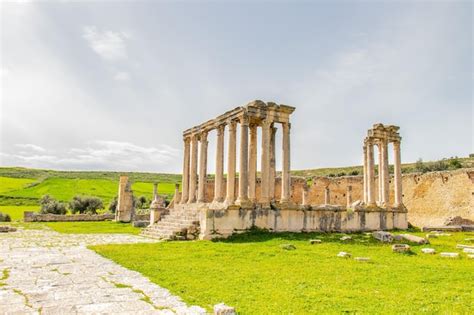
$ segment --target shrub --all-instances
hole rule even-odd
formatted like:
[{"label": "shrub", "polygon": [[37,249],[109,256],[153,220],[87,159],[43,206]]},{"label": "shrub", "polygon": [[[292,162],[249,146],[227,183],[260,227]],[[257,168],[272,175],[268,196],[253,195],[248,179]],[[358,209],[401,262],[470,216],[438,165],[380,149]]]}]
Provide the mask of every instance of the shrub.
[{"label": "shrub", "polygon": [[48,195],[44,195],[39,202],[41,207],[40,212],[40,213],[45,214],[49,213],[52,214],[58,214],[62,215],[67,213],[66,204],[60,202],[53,198]]},{"label": "shrub", "polygon": [[148,202],[146,197],[142,195],[143,196],[137,197],[139,198],[134,198],[134,205],[136,209],[142,209],[149,208],[150,203]]},{"label": "shrub", "polygon": [[415,171],[423,173],[427,172],[428,170],[424,163],[423,162],[423,161],[420,157],[416,162],[415,167]]},{"label": "shrub", "polygon": [[450,160],[449,164],[451,168],[458,169],[458,168],[462,168],[462,165],[460,161],[456,158],[451,160]]},{"label": "shrub", "polygon": [[103,203],[101,199],[97,197],[87,196],[82,196],[76,195],[78,196],[73,197],[69,204],[71,211],[73,214],[78,213],[82,214],[85,213],[97,214],[97,210],[99,209],[103,209],[104,208]]},{"label": "shrub", "polygon": [[118,202],[118,198],[116,195],[110,202],[108,208],[108,209],[111,213],[115,213],[116,211],[117,206]]},{"label": "shrub", "polygon": [[350,175],[355,176],[359,175],[359,171],[357,170],[353,170],[350,174]]},{"label": "shrub", "polygon": [[0,222],[11,222],[11,218],[9,214],[4,214],[0,212]]}]

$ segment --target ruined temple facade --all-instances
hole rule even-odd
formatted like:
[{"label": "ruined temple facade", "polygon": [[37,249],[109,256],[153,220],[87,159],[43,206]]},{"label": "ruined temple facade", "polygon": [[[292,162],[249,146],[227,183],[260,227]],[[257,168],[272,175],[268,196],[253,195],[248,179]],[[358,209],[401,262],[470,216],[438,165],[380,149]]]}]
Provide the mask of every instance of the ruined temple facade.
[{"label": "ruined temple facade", "polygon": [[[291,167],[290,134],[290,115],[295,111],[294,107],[267,102],[254,101],[244,106],[238,107],[214,119],[184,131],[183,135],[184,149],[182,187],[181,195],[177,189],[169,214],[145,230],[144,235],[162,238],[192,238],[209,239],[217,237],[224,237],[256,227],[276,231],[343,231],[348,232],[407,228],[407,212],[402,202],[400,162],[400,138],[397,127],[377,124],[369,131],[364,143],[364,176],[363,195],[358,185],[353,189],[352,179],[348,178],[342,191],[330,181],[321,180],[310,182],[304,178],[290,176]],[[210,180],[207,175],[208,145],[209,132],[217,130],[215,179]],[[393,143],[395,154],[395,201],[392,206],[389,202],[388,143]],[[374,146],[380,146],[380,157],[381,173],[378,190],[375,189]],[[281,157],[282,169],[278,174],[274,165],[278,153]],[[277,149],[275,137],[281,129],[282,147]],[[240,129],[240,145],[237,149],[237,128]],[[260,171],[257,177],[257,159],[260,159]],[[375,192],[380,192],[379,201],[375,201]],[[224,145],[227,145],[227,157],[224,156]],[[224,177],[224,157],[227,161]],[[361,200],[354,200],[356,196],[362,196]],[[238,169],[236,163],[238,153],[239,159]],[[262,143],[259,149],[256,143]],[[261,140],[256,139],[260,133]]]}]

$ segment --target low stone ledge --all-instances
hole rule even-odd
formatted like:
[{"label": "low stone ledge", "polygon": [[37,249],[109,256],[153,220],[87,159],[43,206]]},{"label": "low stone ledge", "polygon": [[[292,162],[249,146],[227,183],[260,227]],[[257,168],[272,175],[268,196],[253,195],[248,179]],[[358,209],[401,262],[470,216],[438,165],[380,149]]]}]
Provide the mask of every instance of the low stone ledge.
[{"label": "low stone ledge", "polygon": [[42,214],[36,213],[29,211],[24,211],[24,222],[70,222],[93,221],[100,221],[113,220],[116,215],[107,213],[108,214],[82,214],[66,215],[46,214]]}]

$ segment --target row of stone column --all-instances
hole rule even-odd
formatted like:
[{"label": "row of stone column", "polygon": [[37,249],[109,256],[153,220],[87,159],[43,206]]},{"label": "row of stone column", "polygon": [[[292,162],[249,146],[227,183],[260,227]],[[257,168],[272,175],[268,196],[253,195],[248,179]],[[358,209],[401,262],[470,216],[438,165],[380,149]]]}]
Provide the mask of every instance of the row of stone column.
[{"label": "row of stone column", "polygon": [[[375,174],[374,151],[374,145],[377,145],[379,154],[378,157],[379,168],[378,181],[378,205],[387,207],[389,204],[389,198],[390,192],[389,187],[390,179],[388,153],[388,141],[384,139],[379,139],[375,141],[367,140],[363,147],[364,153],[364,202],[368,205],[373,206],[377,204],[375,190]],[[393,142],[394,156],[394,207],[398,207],[402,205],[402,187],[401,164],[400,142],[398,141]]]},{"label": "row of stone column", "polygon": [[[262,127],[261,168],[261,202],[264,206],[268,206],[275,195],[275,137],[276,129],[273,122],[269,120],[263,120],[260,125],[250,124],[248,116],[243,115],[238,120],[231,120],[216,127],[217,131],[216,154],[215,187],[214,201],[229,204],[237,204],[243,206],[249,206],[256,201],[257,161],[257,128]],[[207,139],[208,131],[204,131],[184,138],[184,158],[181,203],[205,202],[205,192],[207,172],[207,153],[208,143]],[[280,203],[290,202],[290,123],[282,123],[283,128],[282,165],[282,190]],[[236,140],[237,122],[240,126],[239,177],[238,196],[235,195],[236,169]],[[226,197],[222,189],[224,177],[224,138],[226,125],[229,133],[228,142]],[[198,142],[200,146],[200,155],[198,160]],[[198,177],[198,161],[199,159],[199,179]],[[196,187],[198,192],[196,197]]]}]

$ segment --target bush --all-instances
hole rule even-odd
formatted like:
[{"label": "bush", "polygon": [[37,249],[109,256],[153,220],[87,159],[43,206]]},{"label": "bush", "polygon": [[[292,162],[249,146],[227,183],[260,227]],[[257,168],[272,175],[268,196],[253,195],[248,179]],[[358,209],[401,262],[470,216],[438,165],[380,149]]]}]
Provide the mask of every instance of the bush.
[{"label": "bush", "polygon": [[357,170],[353,170],[350,174],[350,175],[355,176],[359,175],[359,171]]},{"label": "bush", "polygon": [[449,164],[451,168],[455,169],[462,168],[462,166],[461,162],[457,159],[456,158],[452,160],[450,160]]},{"label": "bush", "polygon": [[420,157],[416,162],[415,167],[415,171],[423,173],[427,172],[428,170],[424,163],[423,162],[423,161]]},{"label": "bush", "polygon": [[111,213],[115,213],[116,211],[117,206],[118,202],[118,198],[116,195],[110,202],[108,208],[108,209]]},{"label": "bush", "polygon": [[4,214],[0,212],[0,222],[11,222],[11,218],[9,214]]},{"label": "bush", "polygon": [[81,214],[85,213],[96,214],[98,209],[102,209],[104,208],[103,203],[101,199],[97,197],[87,196],[79,196],[77,195],[70,201],[69,206],[73,214],[77,213]]},{"label": "bush", "polygon": [[59,202],[55,199],[51,197],[48,195],[44,195],[39,202],[41,207],[40,212],[40,213],[45,214],[56,214],[63,215],[67,213],[66,204]]}]

